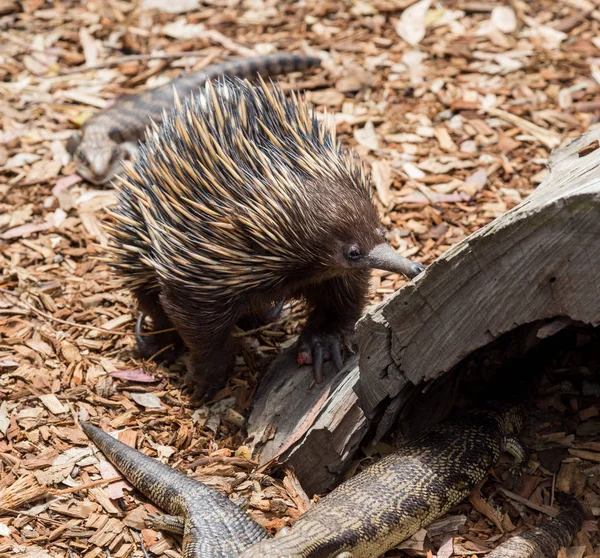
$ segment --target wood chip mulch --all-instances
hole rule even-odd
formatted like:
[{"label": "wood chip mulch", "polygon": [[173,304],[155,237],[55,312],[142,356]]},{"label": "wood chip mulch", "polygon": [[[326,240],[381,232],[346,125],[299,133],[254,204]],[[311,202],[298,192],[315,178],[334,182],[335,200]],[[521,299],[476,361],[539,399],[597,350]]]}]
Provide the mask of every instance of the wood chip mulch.
[{"label": "wood chip mulch", "polygon": [[[275,532],[309,508],[310,501],[291,472],[277,479],[254,471],[251,449],[245,445],[243,424],[261,368],[300,330],[301,313],[291,305],[281,322],[249,336],[236,373],[214,404],[192,409],[181,385],[182,360],[169,369],[134,358],[132,333],[136,312],[131,298],[100,259],[107,238],[100,225],[115,198],[114,190],[90,186],[79,178],[65,148],[66,140],[89,116],[121,94],[155,86],[228,57],[288,50],[323,56],[323,68],[302,76],[282,76],[282,82],[305,89],[317,109],[335,113],[338,135],[369,163],[376,188],[376,198],[391,244],[408,257],[430,264],[449,247],[521,202],[543,178],[550,150],[596,125],[600,111],[600,4],[599,0],[466,1],[392,0],[307,0],[302,2],[267,0],[74,1],[0,0],[0,453],[0,556],[34,557],[142,556],[141,543],[153,556],[179,557],[177,540],[144,527],[144,516],[158,510],[130,489],[100,455],[93,452],[74,419],[87,417],[108,430],[121,430],[120,439],[245,503],[253,517]],[[577,493],[586,505],[587,523],[563,558],[600,557],[600,461],[598,384],[588,377],[597,371],[597,362],[577,365],[586,382],[569,386],[555,374],[538,399],[538,410],[552,410],[551,418],[528,432],[533,452],[524,490],[483,494],[479,512],[464,504],[437,526],[439,540],[432,552],[413,538],[412,550],[392,551],[393,556],[421,555],[442,558],[483,556],[506,533],[541,521],[554,486]],[[371,302],[381,301],[405,283],[398,275],[376,272],[372,281]],[[478,513],[486,507],[498,506],[496,521]],[[493,476],[500,481],[508,471],[506,462]]]}]

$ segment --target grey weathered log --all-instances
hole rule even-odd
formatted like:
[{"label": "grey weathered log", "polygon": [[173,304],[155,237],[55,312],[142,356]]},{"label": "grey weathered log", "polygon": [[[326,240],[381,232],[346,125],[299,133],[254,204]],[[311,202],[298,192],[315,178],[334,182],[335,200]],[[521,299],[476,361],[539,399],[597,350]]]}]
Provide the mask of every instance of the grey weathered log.
[{"label": "grey weathered log", "polygon": [[[454,389],[450,375],[443,376],[469,354],[519,326],[559,316],[592,325],[600,325],[600,149],[592,149],[594,142],[600,141],[600,130],[594,130],[551,153],[548,176],[524,202],[448,250],[423,274],[390,297],[386,302],[367,312],[358,323],[359,366],[352,360],[337,376],[327,369],[325,383],[308,389],[313,376],[307,367],[297,369],[292,348],[282,355],[263,378],[249,422],[249,433],[254,440],[257,458],[264,464],[275,457],[281,462],[294,467],[309,496],[333,486],[368,432],[382,434],[398,416],[405,417],[412,397],[428,386],[434,393],[431,400],[443,399],[446,390]],[[544,336],[561,327],[549,326]],[[266,440],[265,431],[274,434]]]},{"label": "grey weathered log", "polygon": [[[451,248],[431,266],[421,278],[397,292],[375,311],[363,316],[357,327],[360,355],[359,399],[361,407],[368,416],[387,398],[396,396],[406,383],[416,385],[440,377],[472,352],[516,327],[538,320],[561,316],[592,325],[600,324],[600,148],[584,156],[579,155],[580,149],[600,139],[600,130],[595,130],[554,151],[550,157],[548,176],[529,197],[516,207]],[[386,349],[379,347],[378,354],[385,354],[387,358],[373,358],[372,344],[387,339]]]},{"label": "grey weathered log", "polygon": [[354,388],[358,381],[357,356],[352,357],[336,375],[328,365],[324,369],[326,381],[319,385],[313,385],[312,369],[305,366],[298,369],[295,350],[289,349],[279,356],[262,379],[248,423],[248,431],[262,465],[274,460],[281,462],[294,469],[304,488],[310,495],[323,492],[335,484],[366,433],[368,422],[364,414],[357,404],[358,400]]}]

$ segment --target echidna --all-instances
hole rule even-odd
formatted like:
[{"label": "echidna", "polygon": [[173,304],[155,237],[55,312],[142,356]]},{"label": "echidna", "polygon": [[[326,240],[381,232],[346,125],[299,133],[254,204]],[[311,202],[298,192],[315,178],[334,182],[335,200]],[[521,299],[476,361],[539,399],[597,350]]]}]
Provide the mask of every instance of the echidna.
[{"label": "echidna", "polygon": [[[173,326],[191,351],[188,367],[196,397],[214,394],[225,382],[234,362],[232,331],[239,318],[291,297],[303,297],[312,309],[298,343],[298,363],[313,364],[315,380],[321,382],[323,360],[330,357],[339,368],[342,363],[342,349],[366,301],[370,267],[416,276],[424,267],[399,255],[386,243],[372,199],[372,186],[357,156],[338,145],[334,129],[318,119],[303,98],[293,93],[287,99],[280,86],[221,78],[180,103],[156,125],[151,128],[134,166],[120,179],[119,198],[111,231],[113,264],[132,289],[141,311],[151,317],[156,330]],[[137,341],[144,355],[154,354],[157,344]]]}]

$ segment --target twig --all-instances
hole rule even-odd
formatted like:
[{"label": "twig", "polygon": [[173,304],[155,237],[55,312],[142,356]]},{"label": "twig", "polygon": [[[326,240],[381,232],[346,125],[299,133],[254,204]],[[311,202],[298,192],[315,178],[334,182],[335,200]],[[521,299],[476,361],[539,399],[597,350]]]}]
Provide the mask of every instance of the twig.
[{"label": "twig", "polygon": [[243,56],[255,56],[258,54],[256,50],[241,46],[230,39],[220,32],[214,29],[203,31],[198,34],[198,38],[206,38],[220,45],[229,50],[237,53]]},{"label": "twig", "polygon": [[246,459],[236,457],[216,456],[204,456],[198,458],[192,462],[185,465],[185,469],[193,469],[197,467],[216,463],[227,464],[247,469],[252,469],[258,465],[258,462]]},{"label": "twig", "polygon": [[521,129],[521,131],[534,137],[544,145],[550,149],[553,149],[559,146],[561,142],[560,136],[556,133],[550,130],[541,127],[516,115],[500,109],[491,107],[486,109],[486,112],[491,115],[499,118]]},{"label": "twig", "polygon": [[119,330],[110,330],[105,328],[72,322],[58,318],[41,311],[28,302],[21,299],[15,294],[5,289],[0,288],[0,293],[1,293],[11,296],[37,315],[47,320],[82,329],[90,330],[111,335],[130,336],[138,335],[145,336],[156,335],[162,333],[175,331],[174,328],[160,330],[149,332],[143,332],[136,334],[135,332]]},{"label": "twig", "polygon": [[[0,293],[5,294],[12,297],[31,311],[47,320],[82,329],[89,330],[112,335],[125,336],[149,336],[176,331],[175,328],[171,328],[139,333],[121,330],[110,330],[102,327],[72,322],[55,317],[38,309],[30,303],[21,299],[14,293],[6,289],[0,288]],[[300,316],[302,312],[296,312],[289,315],[283,320],[276,321],[248,331],[239,330],[232,335],[235,337],[243,337],[259,333],[276,325],[285,323],[291,319]],[[167,346],[152,357],[154,357],[171,347]]]},{"label": "twig", "polygon": [[146,360],[151,361],[161,354],[172,348],[174,348],[175,344],[171,343],[160,349]]},{"label": "twig", "polygon": [[[107,68],[129,62],[156,60],[171,60],[181,58],[207,56],[206,51],[186,51],[188,52],[166,53],[158,53],[139,55],[127,55],[88,66],[80,66],[76,68],[59,73],[58,76],[63,76],[72,75],[89,71]],[[49,78],[54,76],[46,76]]]},{"label": "twig", "polygon": [[[58,77],[72,75],[84,72],[107,68],[128,62],[155,60],[171,60],[181,58],[207,56],[206,51],[187,51],[189,52],[166,53],[159,53],[139,55],[128,55],[98,63],[94,65],[78,67],[58,74]],[[236,43],[218,31],[213,29],[200,32],[196,38],[205,38],[243,56],[255,56],[258,54],[255,50],[245,47]]]},{"label": "twig", "polygon": [[500,487],[497,489],[506,496],[511,499],[522,504],[523,505],[535,510],[543,513],[552,517],[558,516],[558,510],[549,506],[543,505],[539,505],[534,502],[530,500],[520,496],[506,489]]},{"label": "twig", "polygon": [[140,532],[136,530],[135,532],[139,540],[141,548],[144,558],[149,558],[149,556],[144,544],[143,539]]},{"label": "twig", "polygon": [[123,480],[123,476],[119,476],[106,479],[101,479],[80,485],[79,485],[65,489],[58,490],[50,492],[52,495],[57,496],[72,493],[102,485],[107,484],[118,481]]},{"label": "twig", "polygon": [[304,313],[300,311],[298,312],[292,312],[282,320],[275,321],[253,329],[249,330],[243,330],[239,329],[233,333],[233,337],[244,337],[256,334],[268,329],[275,325],[284,324],[291,320],[292,318],[296,318],[302,315]]},{"label": "twig", "polygon": [[5,513],[16,516],[23,516],[27,517],[46,523],[60,526],[64,525],[64,521],[55,520],[50,518],[43,517],[37,514],[33,514],[22,511],[14,510],[10,508],[6,508],[0,505],[0,512]]}]

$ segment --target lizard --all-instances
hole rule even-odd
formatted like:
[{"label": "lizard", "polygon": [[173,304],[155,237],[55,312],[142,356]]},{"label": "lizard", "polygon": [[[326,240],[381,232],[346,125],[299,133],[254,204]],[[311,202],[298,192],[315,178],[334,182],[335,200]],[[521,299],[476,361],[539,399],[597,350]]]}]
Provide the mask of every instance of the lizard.
[{"label": "lizard", "polygon": [[[426,431],[419,436],[402,444],[396,451],[340,485],[302,516],[287,530],[281,531],[273,538],[268,538],[263,530],[253,543],[244,533],[252,527],[251,519],[240,522],[239,515],[242,511],[229,501],[221,510],[224,496],[196,501],[209,488],[204,486],[196,495],[189,484],[200,484],[158,462],[152,474],[147,465],[151,459],[124,445],[97,428],[81,423],[85,432],[132,484],[158,505],[178,517],[166,517],[153,523],[173,532],[183,532],[183,558],[219,557],[262,558],[357,558],[376,557],[389,550],[444,513],[467,496],[486,476],[503,451],[511,453],[519,463],[524,459],[524,451],[516,439],[523,422],[522,410],[513,406],[491,409],[478,409],[458,414]],[[220,521],[225,525],[212,525],[216,532],[237,533],[230,527],[243,528],[236,540],[236,548],[229,553],[222,553],[218,535],[207,541],[197,539],[204,531],[189,526]],[[198,553],[198,544],[208,544],[203,553]]]},{"label": "lizard", "polygon": [[121,172],[123,161],[135,159],[138,153],[138,142],[143,139],[147,127],[152,121],[160,122],[164,110],[173,107],[176,97],[184,98],[212,79],[223,76],[245,78],[253,78],[260,74],[264,77],[304,70],[319,66],[321,62],[318,57],[281,53],[254,57],[233,59],[224,63],[211,65],[199,72],[179,77],[164,85],[119,98],[112,106],[95,114],[84,123],[80,131],[72,135],[67,144],[67,149],[75,163],[77,173],[85,179],[95,184],[105,184]]}]

